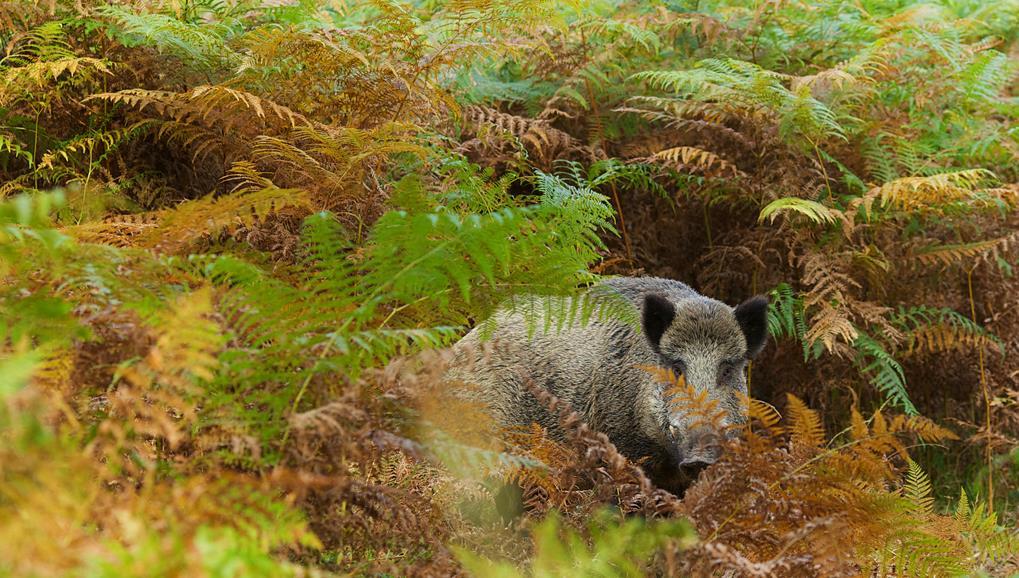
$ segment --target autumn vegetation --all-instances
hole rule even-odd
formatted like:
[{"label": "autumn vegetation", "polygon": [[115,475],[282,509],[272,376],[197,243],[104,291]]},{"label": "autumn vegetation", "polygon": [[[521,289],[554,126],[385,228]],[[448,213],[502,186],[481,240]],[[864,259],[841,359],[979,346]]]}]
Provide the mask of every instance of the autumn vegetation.
[{"label": "autumn vegetation", "polygon": [[[1019,3],[1015,0],[673,0],[665,2],[222,0],[0,0],[0,576],[797,576],[1008,576],[1019,572],[1019,70]],[[535,383],[528,393],[560,417],[565,443],[537,427],[506,432],[443,381],[449,346],[506,301],[527,305],[526,295],[575,295],[605,275],[674,277],[727,304],[768,292],[771,343],[750,368],[749,424],[683,497],[661,490],[566,404]],[[714,420],[713,408],[674,375],[660,374],[684,410]],[[507,521],[495,508],[506,482],[523,489],[523,514]],[[542,317],[572,323],[617,313],[582,303]]]}]

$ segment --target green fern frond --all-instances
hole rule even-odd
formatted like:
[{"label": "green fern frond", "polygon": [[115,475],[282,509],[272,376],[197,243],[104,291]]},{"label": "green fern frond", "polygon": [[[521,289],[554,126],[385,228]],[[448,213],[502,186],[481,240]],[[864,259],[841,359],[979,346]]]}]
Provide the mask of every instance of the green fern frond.
[{"label": "green fern frond", "polygon": [[871,384],[884,394],[889,402],[900,407],[909,415],[918,415],[917,410],[910,399],[906,387],[906,381],[902,367],[884,348],[881,344],[862,331],[860,331],[852,345],[857,352],[856,361],[862,373],[869,375]]},{"label": "green fern frond", "polygon": [[1009,77],[1006,54],[991,50],[982,52],[975,57],[959,74],[959,90],[963,92],[966,100],[979,103],[994,103],[1001,93]]},{"label": "green fern frond", "polygon": [[179,57],[190,64],[205,68],[233,66],[240,62],[240,56],[229,47],[227,40],[231,34],[230,28],[218,20],[190,23],[171,16],[155,13],[140,13],[115,6],[102,6],[96,12],[108,21],[107,30],[110,35],[118,39],[126,46],[148,45]]},{"label": "green fern frond", "polygon": [[774,200],[761,210],[758,221],[763,222],[766,218],[772,223],[781,214],[787,212],[794,212],[802,214],[815,223],[827,225],[838,223],[844,218],[839,211],[830,208],[815,201],[793,197]]},{"label": "green fern frond", "polygon": [[635,74],[632,78],[648,82],[652,86],[694,100],[713,103],[715,107],[742,112],[747,117],[765,116],[777,125],[783,135],[793,139],[804,138],[812,143],[830,137],[845,138],[845,130],[838,121],[836,115],[825,105],[810,95],[809,87],[804,86],[794,92],[784,86],[785,76],[765,69],[753,63],[731,59],[708,59],[698,62],[697,68],[683,71],[646,71]]}]

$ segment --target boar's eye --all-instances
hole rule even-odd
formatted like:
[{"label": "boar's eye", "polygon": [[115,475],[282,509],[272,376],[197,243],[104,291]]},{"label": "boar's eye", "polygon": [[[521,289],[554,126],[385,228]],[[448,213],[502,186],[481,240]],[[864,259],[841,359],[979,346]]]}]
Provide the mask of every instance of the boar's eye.
[{"label": "boar's eye", "polygon": [[722,363],[720,367],[719,380],[722,383],[730,383],[735,380],[741,370],[742,370],[743,364],[738,362],[728,361]]},{"label": "boar's eye", "polygon": [[677,377],[686,373],[686,364],[681,360],[677,359],[673,360],[671,368]]}]

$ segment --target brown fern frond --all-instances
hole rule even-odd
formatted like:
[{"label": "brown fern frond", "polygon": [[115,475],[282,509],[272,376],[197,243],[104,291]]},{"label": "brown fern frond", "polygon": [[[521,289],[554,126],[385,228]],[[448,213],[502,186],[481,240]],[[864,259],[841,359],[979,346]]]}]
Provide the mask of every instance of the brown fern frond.
[{"label": "brown fern frond", "polygon": [[810,317],[810,324],[807,331],[804,335],[804,341],[808,343],[822,342],[829,352],[838,353],[844,351],[837,344],[851,344],[855,340],[859,333],[849,318],[845,309],[824,304]]},{"label": "brown fern frond", "polygon": [[494,110],[490,108],[473,105],[463,108],[463,117],[472,128],[473,134],[486,131],[497,131],[517,139],[536,154],[539,159],[546,164],[562,153],[578,147],[570,135],[551,126],[549,121],[530,119]]},{"label": "brown fern frond", "polygon": [[911,416],[907,417],[902,415],[894,417],[889,430],[896,432],[904,431],[914,433],[925,443],[935,443],[947,440],[960,440],[959,436],[951,430],[939,425],[929,418],[922,416]]},{"label": "brown fern frond", "polygon": [[792,394],[787,394],[787,406],[789,422],[789,430],[793,443],[813,448],[820,447],[826,438],[819,415],[814,411],[808,408],[804,402]]},{"label": "brown fern frond", "polygon": [[605,434],[593,431],[568,404],[529,379],[524,381],[525,388],[559,420],[560,426],[577,452],[584,456],[583,465],[590,470],[601,474],[594,481],[603,489],[611,489],[621,505],[628,511],[639,511],[648,516],[654,516],[674,514],[680,510],[680,501],[668,492],[655,488],[641,468],[627,460],[608,439]]},{"label": "brown fern frond", "polygon": [[916,258],[924,265],[937,265],[948,266],[963,262],[977,260],[992,261],[998,258],[1004,253],[1014,250],[1019,244],[1019,232],[1014,232],[1000,237],[967,243],[951,244],[934,243],[919,248],[915,253]]},{"label": "brown fern frond", "polygon": [[908,345],[904,353],[907,356],[919,353],[942,352],[957,350],[976,350],[981,348],[991,350],[1000,349],[1000,343],[987,334],[976,333],[963,326],[953,323],[931,323],[919,327],[910,332]]},{"label": "brown fern frond", "polygon": [[114,93],[100,93],[92,95],[87,100],[101,100],[106,102],[124,104],[142,113],[150,108],[166,120],[207,127],[216,126],[227,132],[238,130],[252,124],[278,128],[293,128],[299,126],[309,126],[313,124],[306,117],[284,106],[244,91],[223,86],[203,85],[181,93],[157,90],[129,89]]},{"label": "brown fern frond", "polygon": [[845,271],[845,267],[839,255],[834,255],[822,252],[811,252],[800,257],[799,262],[803,269],[802,282],[812,287],[804,295],[804,303],[808,306],[827,302],[844,303],[848,302],[850,290],[860,288],[861,284]]},{"label": "brown fern frond", "polygon": [[161,210],[139,215],[131,215],[109,219],[105,221],[67,227],[65,231],[84,241],[110,244],[117,246],[137,246],[155,249],[166,252],[174,252],[199,239],[244,226],[251,226],[267,215],[288,207],[308,207],[305,195],[301,190],[270,187],[256,191],[243,191],[218,197],[208,196],[198,200],[185,202],[172,209]]},{"label": "brown fern frond", "polygon": [[667,386],[665,392],[671,411],[684,416],[688,422],[690,428],[706,428],[716,431],[723,431],[727,413],[717,399],[712,398],[707,390],[699,390],[688,383],[683,374],[677,374],[670,369],[654,366],[641,368],[650,373],[655,380]]}]

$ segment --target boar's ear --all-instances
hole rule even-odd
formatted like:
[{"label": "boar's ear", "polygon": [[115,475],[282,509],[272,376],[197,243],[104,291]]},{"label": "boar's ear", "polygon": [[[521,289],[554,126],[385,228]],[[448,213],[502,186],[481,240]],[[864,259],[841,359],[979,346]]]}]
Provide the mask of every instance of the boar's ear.
[{"label": "boar's ear", "polygon": [[675,316],[675,306],[662,294],[647,294],[645,298],[642,311],[642,327],[654,350],[658,351],[660,340],[666,329],[672,322]]},{"label": "boar's ear", "polygon": [[763,349],[767,342],[768,330],[767,324],[768,296],[758,295],[747,300],[737,306],[733,312],[747,343],[747,357],[752,359]]}]

